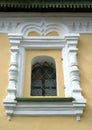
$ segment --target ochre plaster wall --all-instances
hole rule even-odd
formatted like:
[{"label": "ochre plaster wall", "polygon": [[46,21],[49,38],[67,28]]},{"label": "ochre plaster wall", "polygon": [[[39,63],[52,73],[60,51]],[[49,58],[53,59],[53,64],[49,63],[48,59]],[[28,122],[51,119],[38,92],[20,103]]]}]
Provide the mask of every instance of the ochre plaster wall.
[{"label": "ochre plaster wall", "polygon": [[[29,37],[34,36],[43,36],[39,33],[34,31],[30,32],[28,34]],[[59,36],[59,34],[57,32],[53,31],[54,32],[50,32],[45,35],[47,36]]]},{"label": "ochre plaster wall", "polygon": [[8,84],[8,72],[10,56],[10,47],[7,35],[5,34],[0,34],[0,130],[15,130],[19,129],[24,130],[68,130],[91,130],[92,128],[92,78],[91,80],[92,76],[92,35],[81,35],[80,38],[78,46],[79,51],[78,52],[78,62],[79,64],[81,81],[80,81],[82,89],[83,89],[83,94],[87,100],[87,105],[83,115],[80,122],[79,122],[74,118],[76,117],[66,117],[58,116],[60,117],[55,116],[51,117],[18,117],[14,116],[10,122],[8,121],[7,120],[7,119],[4,107],[2,102],[6,95],[6,91]]}]

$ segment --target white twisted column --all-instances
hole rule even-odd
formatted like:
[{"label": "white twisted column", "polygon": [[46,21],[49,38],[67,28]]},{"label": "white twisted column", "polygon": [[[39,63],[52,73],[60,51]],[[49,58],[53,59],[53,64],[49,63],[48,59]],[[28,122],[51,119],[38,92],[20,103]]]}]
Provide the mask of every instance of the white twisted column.
[{"label": "white twisted column", "polygon": [[10,101],[13,100],[13,102],[16,96],[16,86],[17,82],[18,68],[18,54],[19,50],[18,46],[12,46],[11,49],[11,59],[9,71],[9,85],[7,90],[8,92],[7,100],[8,98]]},{"label": "white twisted column", "polygon": [[82,95],[82,90],[80,86],[80,78],[78,65],[77,58],[77,52],[78,50],[76,46],[77,46],[78,42],[79,35],[77,35],[73,34],[75,35],[66,36],[67,47],[68,57],[69,55],[68,60],[68,65],[70,78],[69,79],[71,83],[72,95],[71,93],[72,97],[76,100],[74,102],[73,100],[73,105],[75,112],[77,121],[78,120],[80,120],[80,118],[83,112],[84,106],[85,108],[86,101],[84,97]]},{"label": "white twisted column", "polygon": [[77,53],[77,49],[73,50],[75,52],[72,52],[72,50],[69,46],[69,60],[70,72],[70,76],[72,83],[72,93],[73,97],[77,98],[78,100],[81,96],[82,89],[80,87],[80,82],[79,71],[76,57]]},{"label": "white twisted column", "polygon": [[69,59],[68,57],[69,62],[69,66],[70,76],[71,83],[72,87],[71,85],[72,89],[72,95],[76,100],[80,100],[83,99],[82,93],[82,89],[80,87],[80,80],[79,71],[77,59],[77,53],[78,49],[76,47],[78,43],[78,41],[79,35],[69,35],[71,36],[66,36],[67,43],[68,49],[68,53]]},{"label": "white twisted column", "polygon": [[4,101],[4,105],[7,113],[8,120],[11,120],[11,117],[14,111],[15,106],[16,108],[16,104],[17,102],[15,101],[17,88],[16,89],[18,77],[18,65],[19,51],[20,43],[22,36],[23,35],[14,34],[10,34],[7,36],[9,36],[11,47],[11,54],[10,65],[8,74],[9,76],[9,82],[7,90],[7,94],[8,93]]}]

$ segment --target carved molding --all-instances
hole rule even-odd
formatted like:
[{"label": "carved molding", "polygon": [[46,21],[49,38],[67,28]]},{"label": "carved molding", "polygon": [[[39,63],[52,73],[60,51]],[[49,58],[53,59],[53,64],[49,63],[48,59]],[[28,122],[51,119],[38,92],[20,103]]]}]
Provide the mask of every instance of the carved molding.
[{"label": "carved molding", "polygon": [[[0,20],[0,33],[21,33],[25,36],[27,36],[28,32],[32,31],[36,31],[37,32],[42,36],[46,36],[46,34],[52,31],[56,31],[60,34],[58,35],[63,37],[66,36],[62,34],[73,33],[92,33],[92,16],[87,16],[85,13],[85,16],[81,15],[75,15],[75,16],[71,14],[66,16],[66,14],[61,15],[57,15],[53,14],[50,16],[47,15],[49,14],[45,14],[43,17],[40,13],[37,17],[35,14],[31,15],[26,14],[26,15],[22,13],[19,17],[19,15],[15,15],[15,18],[12,14],[10,17],[7,17],[7,14],[4,14],[3,17],[1,15]],[[25,17],[22,16],[24,15]]]}]

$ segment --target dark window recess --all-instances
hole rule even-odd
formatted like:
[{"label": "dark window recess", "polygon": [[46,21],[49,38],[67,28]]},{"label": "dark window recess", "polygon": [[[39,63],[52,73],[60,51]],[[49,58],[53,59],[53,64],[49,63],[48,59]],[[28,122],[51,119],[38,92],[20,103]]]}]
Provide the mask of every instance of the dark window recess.
[{"label": "dark window recess", "polygon": [[56,72],[55,67],[53,63],[44,62],[42,63],[37,63],[32,66],[32,70],[31,81],[31,95],[34,96],[55,96],[57,95],[56,88]]}]

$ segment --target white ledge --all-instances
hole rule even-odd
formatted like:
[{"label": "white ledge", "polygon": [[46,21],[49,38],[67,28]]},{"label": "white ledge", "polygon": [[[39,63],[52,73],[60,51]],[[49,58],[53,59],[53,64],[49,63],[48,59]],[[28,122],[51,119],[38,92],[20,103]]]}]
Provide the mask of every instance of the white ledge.
[{"label": "white ledge", "polygon": [[8,103],[6,102],[4,102],[4,105],[7,110],[7,115],[10,115],[8,116],[10,121],[12,117],[12,115],[23,116],[75,116],[77,120],[80,120],[81,115],[83,114],[83,110],[85,106],[85,104],[86,102],[69,101],[62,101],[64,100],[60,101],[39,101],[39,102],[35,100],[36,101],[27,101],[29,100],[25,101],[27,100],[22,101],[24,100],[20,101],[22,100],[15,102],[12,104],[11,102],[10,105],[8,101]]}]

